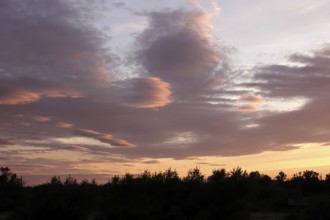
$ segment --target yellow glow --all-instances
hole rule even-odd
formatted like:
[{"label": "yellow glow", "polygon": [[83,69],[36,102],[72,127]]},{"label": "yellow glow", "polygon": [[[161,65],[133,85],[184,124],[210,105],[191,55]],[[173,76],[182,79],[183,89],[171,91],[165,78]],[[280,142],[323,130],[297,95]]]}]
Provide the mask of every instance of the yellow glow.
[{"label": "yellow glow", "polygon": [[[128,161],[125,162],[125,158],[119,155],[94,155],[81,151],[63,150],[33,153],[33,150],[43,150],[43,148],[11,146],[18,150],[32,150],[31,154],[23,154],[22,157],[30,159],[44,158],[48,158],[52,160],[57,160],[59,164],[63,161],[69,161],[73,162],[70,168],[77,171],[75,174],[108,174],[109,178],[113,175],[122,175],[128,172],[132,174],[139,174],[146,170],[153,172],[164,171],[169,168],[176,169],[180,176],[185,176],[188,170],[192,168],[199,167],[204,175],[209,176],[212,172],[212,170],[224,168],[228,171],[236,167],[241,167],[249,172],[258,170],[262,173],[275,177],[279,171],[284,171],[290,177],[295,173],[306,170],[313,170],[320,173],[324,176],[330,172],[330,147],[322,144],[309,143],[297,145],[299,148],[288,151],[265,152],[258,154],[241,156],[223,157],[197,157],[179,160],[175,160],[171,158],[164,158],[160,159],[150,158],[145,158]],[[34,170],[33,174],[56,174],[64,170],[56,170],[56,164],[52,164],[47,172],[47,168]]]},{"label": "yellow glow", "polygon": [[[321,144],[315,144],[312,143],[308,144],[301,144],[298,149],[287,151],[264,152],[259,154],[241,156],[225,157],[199,157],[190,159],[178,160],[174,160],[169,158],[163,159],[158,159],[159,163],[150,164],[146,164],[135,162],[130,163],[133,167],[117,166],[123,174],[126,171],[133,173],[139,173],[146,169],[152,172],[163,171],[169,168],[176,169],[182,177],[186,174],[188,170],[195,167],[199,167],[205,175],[210,175],[213,169],[224,168],[228,171],[238,166],[249,171],[255,171],[257,170],[273,177],[277,175],[279,171],[284,171],[290,176],[294,173],[308,169],[312,169],[317,172],[325,174],[330,172],[330,165],[329,161],[330,157],[330,147],[324,146]],[[103,164],[104,167],[113,166],[108,164]]]}]

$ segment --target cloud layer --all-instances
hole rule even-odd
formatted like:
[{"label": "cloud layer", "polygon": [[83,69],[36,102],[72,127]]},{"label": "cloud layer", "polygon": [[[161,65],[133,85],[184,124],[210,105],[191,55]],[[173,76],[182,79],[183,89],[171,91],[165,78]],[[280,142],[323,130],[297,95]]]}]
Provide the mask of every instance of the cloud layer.
[{"label": "cloud layer", "polygon": [[[53,169],[56,163],[49,155],[65,152],[69,155],[74,152],[81,157],[88,155],[89,159],[122,163],[140,160],[147,164],[158,163],[158,158],[173,158],[178,159],[203,156],[232,156],[258,153],[266,151],[282,151],[297,148],[298,144],[313,142],[317,143],[330,142],[329,94],[330,52],[329,45],[305,55],[298,52],[292,55],[286,64],[268,65],[257,65],[252,69],[245,70],[246,75],[232,66],[228,59],[229,55],[225,47],[213,38],[212,19],[217,6],[210,12],[195,4],[188,9],[167,9],[138,13],[148,21],[144,29],[135,35],[135,42],[121,60],[106,46],[111,39],[107,37],[80,11],[82,4],[60,0],[34,1],[2,0],[0,4],[0,116],[0,152],[14,164],[19,162],[32,163],[31,157],[39,158],[42,154],[50,167],[45,166],[41,169]],[[277,107],[285,110],[287,100],[301,99],[305,101],[301,107],[294,110],[274,111]],[[116,65],[125,66],[130,74]],[[70,161],[72,167],[80,162]],[[275,102],[274,108],[267,108]],[[115,4],[120,8],[124,4]]]}]

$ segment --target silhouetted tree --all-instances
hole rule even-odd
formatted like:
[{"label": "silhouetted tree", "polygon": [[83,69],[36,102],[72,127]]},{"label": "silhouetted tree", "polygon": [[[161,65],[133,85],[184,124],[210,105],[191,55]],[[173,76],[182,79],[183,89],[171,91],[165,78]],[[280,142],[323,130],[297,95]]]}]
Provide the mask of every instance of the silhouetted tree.
[{"label": "silhouetted tree", "polygon": [[124,177],[121,178],[121,183],[124,184],[130,184],[134,182],[134,176],[132,174],[128,173],[127,172],[124,176]]},{"label": "silhouetted tree", "polygon": [[319,173],[315,172],[311,170],[307,170],[303,172],[302,177],[307,181],[319,181]]},{"label": "silhouetted tree", "polygon": [[120,182],[120,177],[118,175],[114,175],[116,176],[113,176],[110,182],[110,183],[115,184],[119,184]]},{"label": "silhouetted tree", "polygon": [[178,182],[180,181],[180,177],[179,177],[177,172],[176,170],[168,169],[163,173],[165,182],[169,182],[173,183],[174,182]]},{"label": "silhouetted tree", "polygon": [[199,183],[204,182],[205,178],[204,180],[204,176],[201,172],[200,169],[196,167],[197,168],[191,169],[189,170],[186,177],[185,176],[183,180],[187,182],[192,182]]},{"label": "silhouetted tree", "polygon": [[252,171],[254,172],[250,172],[249,175],[249,179],[254,180],[260,180],[261,178],[261,173],[260,175],[259,171]]},{"label": "silhouetted tree", "polygon": [[275,177],[277,181],[282,183],[287,180],[287,175],[282,171],[280,171],[278,175]]},{"label": "silhouetted tree", "polygon": [[66,185],[77,185],[78,184],[76,179],[71,177],[71,175],[69,175],[65,180],[63,184]]},{"label": "silhouetted tree", "polygon": [[53,185],[62,185],[63,184],[60,178],[61,177],[54,176],[52,178],[51,176],[50,184]]},{"label": "silhouetted tree", "polygon": [[328,181],[330,180],[330,173],[326,174],[325,180]]},{"label": "silhouetted tree", "polygon": [[142,174],[138,175],[137,179],[141,180],[145,182],[150,182],[152,178],[152,177],[151,173],[147,170],[145,170]]},{"label": "silhouetted tree", "polygon": [[225,179],[227,175],[225,169],[217,169],[212,171],[212,175],[207,178],[208,182],[216,183],[223,182]]},{"label": "silhouetted tree", "polygon": [[20,178],[7,167],[1,167],[0,170],[1,173],[0,178],[0,187],[17,186],[23,186],[23,181],[21,177]]},{"label": "silhouetted tree", "polygon": [[229,172],[229,178],[232,180],[237,181],[241,181],[247,178],[248,176],[247,172],[244,170],[241,169],[243,168],[238,167],[236,168],[235,168]]},{"label": "silhouetted tree", "polygon": [[0,211],[7,210],[13,210],[17,208],[21,202],[21,200],[23,197],[23,182],[21,177],[19,177],[14,173],[7,167],[0,167],[0,174],[1,172],[0,179]]}]

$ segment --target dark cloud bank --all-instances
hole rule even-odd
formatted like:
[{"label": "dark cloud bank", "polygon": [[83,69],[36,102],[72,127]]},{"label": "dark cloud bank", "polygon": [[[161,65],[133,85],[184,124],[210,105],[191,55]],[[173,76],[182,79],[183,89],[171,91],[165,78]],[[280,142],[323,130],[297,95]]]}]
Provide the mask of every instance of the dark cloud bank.
[{"label": "dark cloud bank", "polygon": [[[250,83],[242,83],[228,61],[227,52],[212,39],[211,13],[198,8],[187,10],[166,10],[142,14],[148,18],[149,24],[136,38],[130,61],[136,68],[136,76],[118,80],[118,72],[114,72],[115,59],[105,45],[109,39],[87,22],[75,5],[65,1],[1,0],[0,5],[0,146],[2,154],[9,156],[13,154],[12,147],[18,145],[33,145],[31,140],[45,140],[40,144],[33,144],[47,151],[66,149],[81,151],[83,146],[87,154],[101,154],[111,161],[112,155],[121,155],[127,158],[184,158],[192,156],[241,155],[268,151],[293,149],[295,144],[310,142],[330,142],[329,92],[330,88],[330,50],[328,45],[308,55],[296,53],[289,58],[293,65],[276,65],[256,66],[250,74]],[[275,98],[280,99],[304,98],[308,101],[302,108],[293,111],[273,112],[257,107],[261,103]],[[54,144],[53,138],[66,138],[81,136],[107,143],[109,147],[88,145],[77,147],[58,142]],[[155,159],[144,163],[155,163]]]}]

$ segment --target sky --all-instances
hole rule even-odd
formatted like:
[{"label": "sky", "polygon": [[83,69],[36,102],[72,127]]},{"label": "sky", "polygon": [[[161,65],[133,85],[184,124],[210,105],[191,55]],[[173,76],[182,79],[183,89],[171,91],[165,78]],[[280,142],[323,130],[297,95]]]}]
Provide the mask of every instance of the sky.
[{"label": "sky", "polygon": [[106,181],[111,175],[137,174],[147,170],[153,172],[173,168],[184,176],[190,168],[199,167],[204,174],[209,175],[215,169],[231,169],[238,167],[251,171],[258,170],[272,176],[282,170],[290,174],[308,169],[312,169],[325,175],[330,172],[330,14],[330,2],[326,0],[267,0],[170,0],[162,1],[140,0],[24,0],[1,0],[0,8],[0,165],[9,167],[24,178],[27,184],[35,184],[47,181],[51,175],[70,175],[79,178],[96,178],[99,182]]}]

